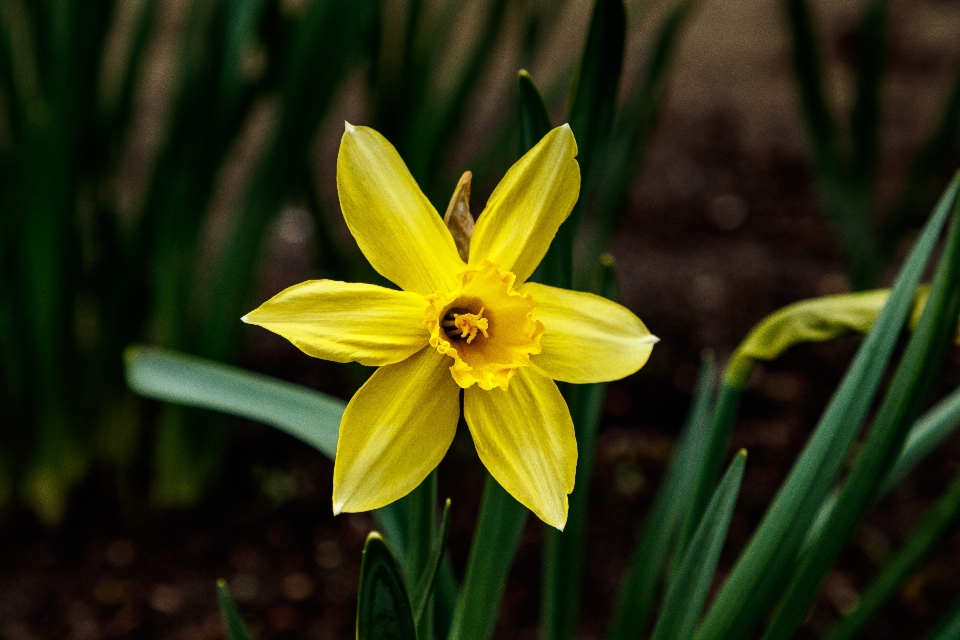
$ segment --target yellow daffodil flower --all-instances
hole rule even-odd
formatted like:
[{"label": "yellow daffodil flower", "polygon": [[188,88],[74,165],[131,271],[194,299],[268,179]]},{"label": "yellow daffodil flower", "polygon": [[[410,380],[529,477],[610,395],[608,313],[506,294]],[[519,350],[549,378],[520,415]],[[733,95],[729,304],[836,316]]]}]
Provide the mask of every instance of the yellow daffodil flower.
[{"label": "yellow daffodil flower", "polygon": [[373,129],[346,125],[337,161],[337,188],[346,224],[373,267],[403,290],[326,280],[308,281],[284,290],[242,319],[285,337],[309,356],[380,367],[351,399],[342,418],[334,471],[333,512],[373,510],[402,497],[418,486],[443,458],[455,435],[461,407],[483,464],[505,489],[547,523],[561,530],[566,523],[569,493],[573,490],[577,455],[573,421],[555,382],[588,383],[614,380],[633,373],[646,362],[656,340],[628,309],[598,296],[525,282],[544,256],[553,237],[577,200],[580,181],[576,142],[567,124],[551,131],[507,172],[479,217],[468,246],[459,250],[449,229],[420,189],[394,147]]}]

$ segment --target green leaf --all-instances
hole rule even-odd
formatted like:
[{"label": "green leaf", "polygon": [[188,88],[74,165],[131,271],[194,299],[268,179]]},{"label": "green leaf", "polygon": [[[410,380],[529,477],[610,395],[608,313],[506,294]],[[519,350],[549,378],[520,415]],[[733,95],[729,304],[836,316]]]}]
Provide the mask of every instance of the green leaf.
[{"label": "green leaf", "polygon": [[882,228],[884,247],[890,248],[900,241],[908,228],[913,224],[921,202],[930,194],[935,193],[953,167],[960,129],[960,62],[955,68],[953,82],[942,108],[941,115],[913,162],[907,181],[890,212],[884,219]]},{"label": "green leaf", "polygon": [[769,640],[783,639],[791,636],[800,624],[821,583],[850,535],[873,501],[882,480],[897,458],[913,421],[919,413],[933,383],[955,331],[957,314],[960,310],[960,202],[955,208],[946,243],[923,315],[911,339],[871,429],[852,468],[821,535],[805,556],[793,576],[785,596],[764,637]]},{"label": "green leaf", "polygon": [[[551,122],[542,98],[532,78],[525,70],[521,70],[518,75],[519,101],[518,99],[520,128],[519,151],[521,156],[538,143],[552,128]],[[570,288],[572,283],[573,257],[573,235],[572,226],[565,221],[559,229],[542,261],[531,276],[530,281],[543,283],[564,288]]]},{"label": "green leaf", "polygon": [[[275,427],[313,447],[332,460],[335,456],[340,421],[346,402],[307,388],[204,359],[165,349],[134,344],[125,351],[126,376],[129,387],[141,396],[191,407],[213,410],[261,422]],[[403,540],[404,516],[395,502],[374,512],[382,528],[395,540]]]},{"label": "green leaf", "polygon": [[855,104],[850,112],[850,128],[853,145],[852,172],[857,179],[872,185],[876,177],[877,162],[880,154],[878,149],[881,109],[881,87],[886,68],[886,48],[889,7],[888,0],[870,0],[864,12],[855,36],[854,50],[857,81]]},{"label": "green leaf", "polygon": [[485,640],[492,638],[499,608],[512,562],[528,516],[529,511],[502,488],[492,477],[488,476],[485,487],[461,593],[448,640]]},{"label": "green leaf", "polygon": [[732,355],[725,376],[725,382],[733,386],[744,387],[748,381],[757,360],[773,361],[791,347],[799,343],[826,341],[854,332],[867,333],[889,298],[889,289],[879,289],[863,292],[821,297],[801,301],[787,306],[767,316],[751,330]]},{"label": "green leaf", "polygon": [[590,198],[592,225],[582,230],[587,232],[584,267],[578,270],[578,287],[593,281],[594,257],[600,255],[605,248],[624,210],[624,203],[646,153],[667,94],[671,69],[684,29],[697,4],[696,0],[676,0],[658,27],[648,58],[633,88],[624,100],[624,105],[602,150],[602,176],[589,176],[589,194],[581,193],[581,199]]},{"label": "green leaf", "polygon": [[825,92],[822,65],[817,37],[807,0],[786,0],[786,14],[792,49],[792,62],[807,133],[815,152],[815,161],[832,165],[834,161],[832,147],[835,127]]},{"label": "green leaf", "polygon": [[957,599],[951,608],[934,630],[924,639],[926,640],[954,640],[960,636],[960,599]]},{"label": "green leaf", "polygon": [[886,478],[882,492],[885,493],[901,480],[960,426],[960,387],[952,392],[924,414],[914,425],[907,438],[900,456]]},{"label": "green leaf", "polygon": [[269,424],[309,444],[332,460],[335,456],[340,422],[346,403],[340,399],[293,384],[200,358],[157,347],[134,345],[125,350],[127,382],[131,389],[143,396],[187,406],[215,410]]},{"label": "green leaf", "polygon": [[734,458],[722,480],[714,493],[682,562],[670,583],[662,608],[660,617],[652,635],[652,640],[688,640],[693,637],[723,546],[742,478],[746,459],[746,450],[741,450]]},{"label": "green leaf", "polygon": [[841,469],[845,456],[869,410],[902,328],[908,317],[917,285],[960,189],[960,176],[957,176],[944,194],[902,269],[887,304],[864,341],[810,439],[712,605],[698,633],[697,640],[728,640],[748,635],[772,598],[779,593],[784,577],[820,507]]},{"label": "green leaf", "polygon": [[709,500],[715,489],[729,444],[732,431],[738,411],[742,389],[728,384],[724,382],[719,390],[709,428],[696,458],[692,462],[689,470],[691,481],[689,502],[686,507],[679,533],[675,561],[679,562],[686,552]]},{"label": "green leaf", "polygon": [[[582,385],[565,385],[565,395],[575,427],[578,452],[575,482],[576,490],[570,495],[567,523],[562,532],[548,526],[544,526],[543,579],[540,628],[541,638],[558,640],[575,637],[577,628],[584,556],[584,543],[587,526],[591,479],[594,462],[596,439],[607,389],[606,383]],[[618,284],[612,256],[605,254],[600,275],[594,292],[615,301],[618,296]]]},{"label": "green leaf", "polygon": [[393,555],[381,535],[374,531],[368,535],[364,549],[361,565],[357,612],[357,640],[416,640],[417,636],[406,589],[401,572]]},{"label": "green leaf", "polygon": [[520,130],[519,147],[521,156],[533,147],[537,142],[553,128],[543,99],[532,78],[526,70],[519,70],[518,77],[519,101],[518,101]]},{"label": "green leaf", "polygon": [[218,600],[228,640],[251,640],[247,631],[229,591],[225,580],[221,579],[216,582]]},{"label": "green leaf", "polygon": [[[960,426],[960,387],[938,403],[917,420],[911,429],[899,457],[884,479],[875,497],[874,502],[878,501],[883,497],[920,463],[928,455],[935,449]],[[838,495],[835,491],[825,500],[809,533],[803,547],[802,553],[806,552],[822,534],[824,527],[836,505]]]},{"label": "green leaf", "polygon": [[427,608],[430,596],[433,592],[436,581],[440,571],[445,552],[448,533],[451,501],[447,499],[444,506],[440,527],[434,538],[433,547],[429,563],[425,566],[422,574],[413,592],[413,604],[414,618],[418,626]]},{"label": "green leaf", "polygon": [[881,607],[900,591],[902,585],[934,548],[952,529],[960,514],[960,474],[958,474],[935,504],[897,552],[887,563],[878,577],[872,582],[859,599],[856,608],[827,636],[827,640],[853,640],[866,626]]},{"label": "green leaf", "polygon": [[677,446],[649,513],[642,536],[633,553],[626,577],[621,588],[611,627],[610,640],[635,640],[646,632],[655,600],[661,586],[672,548],[676,545],[678,530],[689,501],[693,478],[692,468],[701,454],[701,444],[705,439],[714,409],[715,368],[712,354],[706,353],[702,360],[700,373],[690,414],[679,437]]},{"label": "green leaf", "polygon": [[625,42],[625,10],[622,0],[596,0],[581,61],[571,89],[571,103],[568,114],[569,123],[577,140],[579,160],[587,175],[600,170],[598,154],[607,141],[616,109],[617,95],[622,67]]}]

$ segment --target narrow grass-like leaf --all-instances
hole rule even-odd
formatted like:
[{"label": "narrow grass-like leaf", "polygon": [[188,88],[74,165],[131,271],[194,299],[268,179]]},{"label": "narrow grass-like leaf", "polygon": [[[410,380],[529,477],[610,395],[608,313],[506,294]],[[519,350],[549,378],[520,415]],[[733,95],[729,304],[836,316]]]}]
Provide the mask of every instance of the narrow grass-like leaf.
[{"label": "narrow grass-like leaf", "polygon": [[872,191],[879,154],[879,136],[881,109],[881,94],[882,82],[886,69],[886,49],[888,14],[888,0],[870,0],[864,12],[855,36],[856,98],[850,113],[850,128],[854,154],[852,160],[853,171],[855,178],[868,184]]},{"label": "narrow grass-like leaf", "polygon": [[947,613],[941,620],[941,622],[926,636],[925,640],[956,640],[960,635],[960,600],[958,598]]},{"label": "narrow grass-like leaf", "polygon": [[960,387],[944,398],[917,420],[909,434],[899,457],[884,482],[882,493],[886,492],[901,480],[960,426]]},{"label": "narrow grass-like leaf", "polygon": [[[567,523],[562,532],[550,527],[544,527],[543,576],[540,634],[544,640],[561,640],[574,637],[577,629],[590,491],[597,435],[607,388],[605,383],[583,385],[565,385],[565,394],[575,427],[578,452],[575,485],[576,489],[570,497]],[[619,297],[618,284],[612,256],[605,255],[600,278],[596,284],[595,293],[616,301]]]},{"label": "narrow grass-like leaf", "polygon": [[805,556],[793,577],[777,612],[764,637],[768,640],[784,639],[792,635],[801,622],[821,583],[842,547],[872,502],[881,481],[898,456],[910,428],[929,392],[955,331],[957,314],[960,310],[960,207],[956,207],[943,254],[920,322],[911,339],[867,438],[818,540]]},{"label": "narrow grass-like leaf", "polygon": [[451,501],[447,499],[445,503],[439,529],[434,536],[431,555],[429,562],[424,568],[423,572],[413,592],[412,601],[412,609],[414,613],[414,619],[418,626],[427,608],[428,603],[441,568],[445,552],[448,533]]},{"label": "narrow grass-like leaf", "polygon": [[166,349],[137,345],[126,350],[127,381],[131,389],[144,396],[183,405],[219,411],[269,424],[309,444],[331,459],[335,457],[340,420],[345,406],[344,401],[297,385]]},{"label": "narrow grass-like leaf", "polygon": [[382,537],[376,532],[371,532],[368,536],[365,544],[361,566],[357,611],[357,640],[383,640],[388,638],[399,640],[416,640],[417,636],[406,588],[402,574],[393,555]]},{"label": "narrow grass-like leaf", "polygon": [[746,450],[741,450],[735,457],[713,495],[681,564],[670,582],[659,619],[652,635],[652,640],[688,640],[693,637],[722,549],[742,479],[746,458]]},{"label": "narrow grass-like leaf", "polygon": [[[532,148],[552,127],[543,99],[532,78],[524,69],[518,73],[519,139],[519,155],[521,156]],[[572,279],[573,233],[569,224],[565,222],[559,229],[542,261],[531,276],[530,280],[564,288],[570,288]]]},{"label": "narrow grass-like leaf", "polygon": [[647,61],[642,70],[640,77],[627,97],[604,148],[602,166],[605,175],[597,177],[595,186],[591,187],[591,223],[585,242],[586,249],[583,253],[588,259],[577,269],[578,287],[584,287],[594,279],[594,258],[604,250],[624,210],[624,203],[647,150],[666,97],[670,73],[684,29],[697,4],[696,0],[676,0],[659,26]]},{"label": "narrow grass-like leaf", "polygon": [[887,563],[880,574],[867,588],[859,599],[856,608],[844,618],[828,636],[826,640],[853,640],[866,626],[881,607],[900,590],[902,584],[950,531],[960,515],[960,475],[957,475],[940,498],[929,510],[922,521],[914,530],[899,550]]},{"label": "narrow grass-like leaf", "polygon": [[729,444],[731,434],[736,418],[742,392],[742,387],[730,384],[725,380],[720,387],[710,425],[698,456],[694,461],[689,471],[692,477],[691,481],[689,501],[686,507],[679,532],[677,544],[677,553],[674,560],[678,564],[684,556],[698,526],[708,502],[715,489]]},{"label": "narrow grass-like leaf", "polygon": [[547,133],[551,130],[552,126],[544,101],[532,78],[526,70],[520,70],[518,74],[518,82],[519,98],[518,102],[519,112],[519,147],[521,156],[535,145]]},{"label": "narrow grass-like leaf", "polygon": [[[436,525],[437,497],[437,473],[435,469],[406,497],[407,511],[407,531],[403,567],[408,584],[415,589],[425,571],[429,569],[431,558],[431,543]],[[415,601],[418,593],[414,592],[412,602],[418,637],[422,640],[431,640],[430,616],[415,615],[419,608]],[[426,609],[429,602],[428,596],[421,605]]]},{"label": "narrow grass-like leaf", "polygon": [[492,477],[488,476],[468,561],[462,589],[448,640],[485,640],[492,639],[499,608],[512,562],[529,513],[527,509],[506,492]]},{"label": "narrow grass-like leaf", "polygon": [[216,584],[218,600],[222,618],[224,622],[225,631],[228,640],[251,640],[242,619],[229,591],[225,580],[219,579]]},{"label": "narrow grass-like leaf", "polygon": [[[342,400],[307,388],[211,361],[165,349],[140,345],[129,347],[125,353],[127,382],[131,389],[145,397],[186,406],[212,410],[261,422],[275,427],[315,448],[330,459],[335,457],[340,420],[346,404]],[[396,502],[373,512],[382,528],[398,543],[403,541],[406,518]]]},{"label": "narrow grass-like leaf", "polygon": [[833,164],[832,147],[835,127],[825,92],[821,57],[813,21],[807,0],[786,0],[786,11],[787,23],[791,40],[791,60],[800,96],[802,111],[808,135],[815,152],[815,160],[821,163],[828,161]]},{"label": "narrow grass-like leaf", "polygon": [[642,535],[634,551],[620,592],[611,627],[610,640],[634,640],[644,634],[648,628],[653,605],[662,583],[672,547],[676,544],[678,530],[687,507],[693,476],[691,471],[700,455],[701,445],[711,421],[714,405],[715,368],[712,354],[704,354],[690,414],[678,439],[678,444],[647,517]]},{"label": "narrow grass-like leaf", "polygon": [[918,205],[938,188],[949,175],[960,140],[957,135],[960,130],[960,63],[955,67],[953,83],[947,96],[939,119],[914,160],[907,181],[890,212],[885,218],[881,230],[884,249],[891,249],[902,237],[907,228],[914,224],[918,210]]},{"label": "narrow grass-like leaf", "polygon": [[914,293],[927,261],[954,204],[960,184],[958,175],[947,189],[902,269],[886,305],[864,341],[810,439],[712,605],[698,633],[697,640],[726,640],[747,636],[769,603],[782,587],[783,573],[791,563],[831,486],[839,473],[846,454],[873,401],[887,364],[911,309]]},{"label": "narrow grass-like leaf", "polygon": [[[878,501],[883,497],[907,475],[928,455],[960,426],[960,387],[930,409],[915,422],[908,435],[900,455],[882,482],[873,501]],[[801,553],[811,548],[822,533],[832,511],[836,506],[838,495],[835,491],[823,503],[815,521],[811,527]]]},{"label": "narrow grass-like leaf", "polygon": [[595,165],[598,150],[606,143],[615,114],[625,43],[625,9],[622,0],[595,0],[594,7],[580,65],[573,82],[570,108],[568,114],[569,123],[577,140],[579,160],[588,173],[600,170]]}]

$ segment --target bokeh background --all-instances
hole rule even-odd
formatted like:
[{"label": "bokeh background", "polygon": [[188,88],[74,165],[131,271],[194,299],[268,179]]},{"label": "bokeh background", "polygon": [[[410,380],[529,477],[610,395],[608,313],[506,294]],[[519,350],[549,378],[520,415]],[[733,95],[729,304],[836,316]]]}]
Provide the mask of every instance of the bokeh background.
[{"label": "bokeh background", "polygon": [[[557,124],[564,121],[594,2],[403,0],[345,3],[328,0],[136,0],[99,3],[9,0],[0,11],[0,638],[223,638],[213,583],[226,577],[252,632],[260,638],[350,638],[353,632],[360,553],[371,517],[330,514],[332,464],[304,445],[265,426],[136,399],[123,383],[122,348],[135,341],[157,344],[245,367],[347,398],[370,371],[310,359],[280,338],[238,322],[241,314],[288,285],[318,277],[379,282],[342,224],[335,189],[335,158],[344,120],[376,127],[396,145],[425,192],[441,212],[462,170],[473,170],[475,212],[518,154],[517,70],[528,69]],[[960,159],[960,5],[942,0],[810,4],[833,127],[824,129],[796,56],[796,2],[732,0],[629,0],[616,132],[633,144],[607,247],[617,262],[622,300],[662,339],[644,370],[609,387],[596,453],[580,638],[601,638],[629,554],[685,416],[703,349],[713,350],[721,363],[757,321],[790,301],[888,283],[920,222]],[[814,424],[858,342],[854,339],[798,348],[754,374],[732,442],[751,453],[720,576],[746,539]],[[960,441],[955,437],[870,514],[824,587],[801,637],[815,638],[844,611],[958,468]],[[960,537],[953,536],[871,628],[871,638],[919,638],[960,590]],[[453,498],[450,550],[458,572],[465,562],[484,474],[464,428],[439,472],[440,496]],[[541,527],[530,521],[510,577],[496,638],[535,638]],[[952,353],[939,393],[960,383],[960,357]],[[851,224],[876,243],[859,253],[846,230]],[[846,161],[840,170],[824,157],[825,145]],[[838,204],[859,199],[859,210],[837,214]]]}]

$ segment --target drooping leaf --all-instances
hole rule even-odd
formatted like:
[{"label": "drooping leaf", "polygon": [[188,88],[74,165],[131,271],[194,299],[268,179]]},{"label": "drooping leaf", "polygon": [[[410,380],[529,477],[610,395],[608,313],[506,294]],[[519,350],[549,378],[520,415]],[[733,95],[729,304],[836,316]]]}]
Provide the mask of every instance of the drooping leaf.
[{"label": "drooping leaf", "polygon": [[860,347],[854,360],[806,446],[710,608],[697,635],[698,640],[716,640],[746,637],[784,585],[784,574],[793,562],[807,532],[839,472],[859,427],[865,419],[913,303],[914,292],[935,244],[954,204],[960,184],[958,176],[947,189],[902,269],[887,304]]}]

